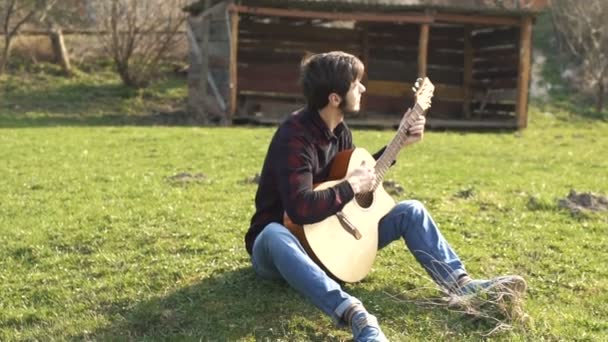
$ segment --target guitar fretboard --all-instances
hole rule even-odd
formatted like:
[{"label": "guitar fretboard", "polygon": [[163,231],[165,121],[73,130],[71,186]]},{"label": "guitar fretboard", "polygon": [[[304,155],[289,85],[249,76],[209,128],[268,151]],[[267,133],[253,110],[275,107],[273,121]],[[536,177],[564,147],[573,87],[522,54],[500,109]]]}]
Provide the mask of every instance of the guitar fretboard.
[{"label": "guitar fretboard", "polygon": [[423,109],[417,102],[413,108],[406,112],[405,117],[396,134],[386,148],[382,155],[378,160],[375,167],[376,177],[376,187],[383,183],[382,182],[386,173],[397,156],[400,150],[404,147],[406,139],[408,135],[408,130],[424,113]]}]

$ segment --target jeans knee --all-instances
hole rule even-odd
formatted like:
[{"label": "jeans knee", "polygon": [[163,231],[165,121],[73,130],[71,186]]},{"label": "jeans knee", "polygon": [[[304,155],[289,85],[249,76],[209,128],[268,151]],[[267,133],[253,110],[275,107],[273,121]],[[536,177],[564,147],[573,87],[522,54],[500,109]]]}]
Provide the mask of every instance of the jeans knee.
[{"label": "jeans knee", "polygon": [[265,227],[260,236],[265,240],[268,246],[277,246],[286,245],[295,242],[297,243],[297,239],[287,228],[280,224],[276,223],[271,223]]},{"label": "jeans knee", "polygon": [[404,200],[406,201],[402,201],[397,204],[398,208],[409,217],[413,215],[417,215],[422,214],[426,212],[426,209],[423,203],[417,200]]}]

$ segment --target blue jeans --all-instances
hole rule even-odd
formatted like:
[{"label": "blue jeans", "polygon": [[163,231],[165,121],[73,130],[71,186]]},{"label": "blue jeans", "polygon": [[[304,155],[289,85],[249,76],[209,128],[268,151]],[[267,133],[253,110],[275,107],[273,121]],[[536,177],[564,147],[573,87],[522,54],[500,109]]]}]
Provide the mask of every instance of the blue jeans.
[{"label": "blue jeans", "polygon": [[[324,312],[332,317],[339,326],[342,322],[342,315],[349,306],[360,301],[342,290],[341,285],[328,276],[307,254],[298,240],[282,224],[272,223],[266,226],[254,242],[252,256],[252,264],[257,274],[266,279],[282,279]],[[398,203],[379,223],[379,249],[402,237],[408,248],[423,267],[439,285],[448,287],[462,274],[467,273],[459,258],[446,241],[423,204],[418,201],[412,200]]]}]

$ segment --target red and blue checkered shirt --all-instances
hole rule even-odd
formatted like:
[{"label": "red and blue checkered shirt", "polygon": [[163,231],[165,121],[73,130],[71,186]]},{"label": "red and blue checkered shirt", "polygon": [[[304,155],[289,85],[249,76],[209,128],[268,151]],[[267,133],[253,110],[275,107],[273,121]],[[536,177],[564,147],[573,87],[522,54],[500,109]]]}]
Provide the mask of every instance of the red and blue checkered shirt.
[{"label": "red and blue checkered shirt", "polygon": [[[252,218],[250,227],[245,237],[247,251],[251,254],[255,239],[268,224],[273,222],[282,223],[285,211],[295,224],[308,224],[318,222],[340,211],[344,205],[354,198],[354,193],[348,181],[343,181],[332,187],[318,191],[313,191],[313,185],[327,180],[333,159],[338,152],[354,148],[351,131],[345,123],[340,124],[331,132],[316,110],[304,108],[289,116],[279,127],[272,138],[261,173],[259,185],[255,199],[256,211]],[[381,155],[383,149],[374,155],[376,159]]]}]

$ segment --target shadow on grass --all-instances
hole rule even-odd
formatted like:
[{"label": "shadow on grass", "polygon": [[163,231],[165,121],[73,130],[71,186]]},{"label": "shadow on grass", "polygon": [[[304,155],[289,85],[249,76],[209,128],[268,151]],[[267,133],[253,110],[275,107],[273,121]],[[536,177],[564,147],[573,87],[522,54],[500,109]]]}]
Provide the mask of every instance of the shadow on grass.
[{"label": "shadow on grass", "polygon": [[[79,340],[139,340],[143,339],[162,340],[237,340],[241,339],[270,340],[280,339],[317,341],[350,339],[350,331],[346,329],[336,329],[327,317],[298,294],[285,283],[260,280],[251,268],[247,267],[212,276],[192,286],[182,288],[168,295],[139,303],[132,307],[115,303],[103,313],[114,320],[110,325],[96,331],[74,337]],[[487,325],[467,322],[463,315],[451,313],[442,308],[430,307],[413,302],[397,301],[386,293],[396,292],[388,288],[369,291],[356,285],[346,289],[359,298],[383,321],[402,321],[425,322],[423,327],[404,326],[402,333],[427,329],[442,335],[455,333],[478,336],[488,329]],[[446,326],[450,326],[450,331],[444,331]]]},{"label": "shadow on grass", "polygon": [[[322,314],[312,306],[303,304],[303,299],[292,290],[285,283],[264,281],[257,278],[253,270],[247,267],[214,275],[192,286],[182,288],[168,295],[139,303],[135,307],[123,309],[118,302],[108,309],[105,315],[114,319],[110,326],[75,338],[79,340],[108,340],[106,341],[141,339],[176,340],[192,339],[199,340],[236,340],[247,337],[272,340],[285,335],[293,315],[303,315],[322,319]],[[324,340],[315,336],[317,332],[298,326],[299,333],[305,335],[307,340],[313,339]]]}]

